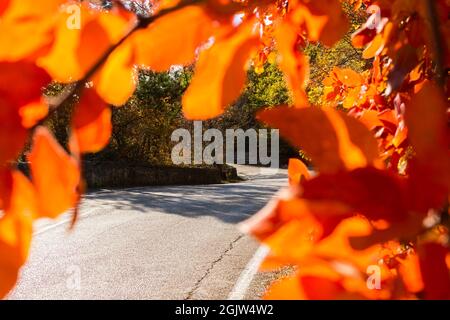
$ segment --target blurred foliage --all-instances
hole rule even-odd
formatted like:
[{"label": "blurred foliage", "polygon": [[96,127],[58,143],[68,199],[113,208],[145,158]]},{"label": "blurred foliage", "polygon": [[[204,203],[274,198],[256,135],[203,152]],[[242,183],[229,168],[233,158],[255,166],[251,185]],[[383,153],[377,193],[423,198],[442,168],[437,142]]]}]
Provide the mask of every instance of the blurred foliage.
[{"label": "blurred foliage", "polygon": [[354,11],[353,7],[344,1],[343,4],[344,10],[347,15],[350,22],[350,30],[334,47],[328,48],[320,44],[306,44],[305,53],[310,58],[310,77],[307,89],[308,98],[313,105],[322,105],[323,86],[322,82],[330,73],[334,67],[349,68],[359,72],[365,71],[370,68],[372,61],[362,59],[362,50],[353,48],[351,41],[351,36],[367,19],[367,14],[363,6],[359,11]]}]

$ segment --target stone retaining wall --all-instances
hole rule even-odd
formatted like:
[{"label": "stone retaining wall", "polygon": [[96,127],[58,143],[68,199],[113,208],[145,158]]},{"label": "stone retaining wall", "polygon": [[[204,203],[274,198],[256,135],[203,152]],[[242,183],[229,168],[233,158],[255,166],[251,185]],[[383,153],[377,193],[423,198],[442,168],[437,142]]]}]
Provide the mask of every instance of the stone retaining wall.
[{"label": "stone retaining wall", "polygon": [[118,163],[110,162],[93,163],[85,162],[83,168],[83,174],[89,188],[109,188],[128,187],[158,185],[185,185],[208,184],[216,184],[222,182],[222,175],[220,169],[215,167],[208,168],[170,167],[158,167],[142,165],[126,165]]}]

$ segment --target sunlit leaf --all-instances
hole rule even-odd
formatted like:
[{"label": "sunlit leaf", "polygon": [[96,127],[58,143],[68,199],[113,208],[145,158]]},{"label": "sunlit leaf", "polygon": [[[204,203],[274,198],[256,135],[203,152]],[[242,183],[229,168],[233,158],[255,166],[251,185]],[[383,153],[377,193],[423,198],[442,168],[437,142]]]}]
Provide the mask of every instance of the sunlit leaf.
[{"label": "sunlit leaf", "polygon": [[288,174],[290,183],[295,185],[300,183],[303,179],[308,179],[310,176],[307,166],[300,160],[298,159],[289,159],[288,170]]},{"label": "sunlit leaf", "polygon": [[147,66],[156,71],[166,71],[173,65],[186,65],[192,63],[195,57],[197,48],[206,42],[213,33],[213,21],[203,5],[189,6],[169,14],[159,19],[144,30],[137,32],[133,39],[136,47],[136,63]]},{"label": "sunlit leaf", "polygon": [[221,115],[226,107],[237,99],[243,89],[246,78],[246,64],[252,51],[255,47],[257,43],[257,39],[253,34],[251,22],[247,25],[243,26],[236,32],[223,39],[218,40],[212,48],[202,51],[198,62],[197,62],[195,74],[189,87],[183,97],[183,111],[186,118],[199,120],[212,118]]},{"label": "sunlit leaf", "polygon": [[3,298],[13,287],[17,280],[19,270],[25,262],[27,258],[32,234],[32,219],[35,212],[35,198],[33,186],[23,174],[17,171],[12,171],[0,169],[0,208],[4,211],[0,216],[0,298]]},{"label": "sunlit leaf", "polygon": [[33,183],[36,189],[38,205],[38,215],[41,217],[48,217],[53,218],[76,205],[78,198],[78,188],[80,181],[80,176],[79,167],[77,163],[56,141],[49,131],[42,127],[37,128],[34,136],[32,149],[29,155],[30,166]]},{"label": "sunlit leaf", "polygon": [[73,131],[71,139],[71,149],[83,153],[90,153],[97,152],[105,147],[108,143],[112,132],[111,115],[111,111],[109,107],[97,94],[94,89],[86,89],[83,93],[80,101],[76,106],[72,122]]},{"label": "sunlit leaf", "polygon": [[366,166],[372,164],[378,165],[378,149],[376,141],[371,132],[361,123],[357,120],[335,110],[326,108],[322,109],[317,108],[299,109],[280,107],[266,110],[258,114],[259,120],[275,128],[280,129],[280,133],[293,145],[302,149],[311,157],[313,163],[320,172],[335,172],[342,169],[353,169]]}]

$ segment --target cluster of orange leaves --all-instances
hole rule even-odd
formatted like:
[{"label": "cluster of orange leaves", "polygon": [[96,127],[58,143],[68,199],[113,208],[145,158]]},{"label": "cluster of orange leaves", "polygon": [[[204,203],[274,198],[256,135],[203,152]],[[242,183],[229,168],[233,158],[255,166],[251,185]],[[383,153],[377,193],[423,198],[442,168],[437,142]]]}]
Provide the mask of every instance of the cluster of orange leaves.
[{"label": "cluster of orange leaves", "polygon": [[[371,69],[361,74],[349,69],[335,68],[324,81],[324,100],[327,106],[307,109],[276,108],[262,112],[259,116],[260,120],[277,128],[294,145],[300,148],[312,159],[318,175],[312,177],[304,164],[298,160],[291,160],[289,167],[290,187],[282,192],[265,208],[241,227],[253,234],[271,248],[271,254],[263,265],[264,270],[287,265],[295,266],[295,274],[275,283],[266,295],[271,299],[450,299],[450,272],[448,192],[450,183],[449,140],[446,88],[447,82],[441,88],[434,82],[436,63],[433,51],[431,23],[424,1],[397,0],[393,1],[365,1],[366,5],[377,4],[381,10],[381,19],[377,22],[375,14],[352,37],[354,47],[363,49],[363,58],[373,60]],[[436,1],[438,16],[445,69],[449,67],[449,6],[447,1]],[[376,272],[379,277],[379,286],[374,286],[372,277]],[[354,1],[357,7],[362,1]]]},{"label": "cluster of orange leaves", "polygon": [[[428,79],[432,61],[426,36],[427,28],[415,27],[424,40],[407,34],[411,28],[402,26],[405,12],[398,12],[407,0],[379,1],[385,18],[375,32],[362,29],[355,37],[355,45],[366,46],[364,58],[375,57],[374,70],[369,76],[336,69],[327,81],[327,100],[337,104],[342,101],[349,114],[334,109],[309,106],[305,90],[308,74],[308,60],[300,49],[308,42],[320,42],[330,47],[348,31],[348,21],[341,9],[341,1],[351,1],[357,8],[368,1],[334,0],[169,0],[155,1],[153,15],[156,19],[137,17],[115,1],[113,9],[106,11],[95,9],[84,1],[48,0],[0,0],[0,210],[0,297],[5,296],[15,284],[20,269],[26,261],[31,240],[33,220],[45,217],[53,218],[78,204],[83,187],[80,166],[81,154],[99,151],[108,143],[111,132],[111,107],[123,105],[135,90],[138,67],[166,72],[172,65],[186,65],[195,62],[195,75],[183,98],[183,112],[188,119],[206,119],[218,116],[239,96],[245,84],[247,68],[252,64],[258,69],[267,60],[277,60],[293,96],[293,106],[273,108],[260,114],[260,120],[281,129],[281,134],[310,156],[319,174],[311,178],[303,164],[293,161],[290,167],[291,186],[242,227],[271,247],[272,254],[265,264],[300,266],[295,275],[276,284],[270,291],[269,298],[396,298],[411,297],[420,292],[427,298],[448,297],[450,289],[446,242],[446,227],[438,223],[424,230],[423,220],[433,218],[447,201],[449,177],[448,162],[447,102],[443,91]],[[67,83],[83,82],[77,91],[78,100],[72,117],[70,142],[66,149],[60,146],[42,123],[54,109],[41,90],[52,81]],[[382,268],[382,290],[369,290],[365,285],[366,267],[374,264]],[[30,140],[31,147],[27,154],[30,165],[30,178],[16,169],[15,161]],[[68,28],[73,12],[66,9],[77,3],[81,13],[80,28]],[[400,176],[394,169],[402,157],[409,163]],[[398,95],[392,101],[382,94],[388,89]],[[414,149],[412,159],[407,158],[407,145]],[[448,31],[448,20],[442,22],[443,35]],[[409,46],[415,48],[417,61],[412,59]],[[448,10],[447,2],[438,2]],[[414,18],[423,21],[419,12]]]}]

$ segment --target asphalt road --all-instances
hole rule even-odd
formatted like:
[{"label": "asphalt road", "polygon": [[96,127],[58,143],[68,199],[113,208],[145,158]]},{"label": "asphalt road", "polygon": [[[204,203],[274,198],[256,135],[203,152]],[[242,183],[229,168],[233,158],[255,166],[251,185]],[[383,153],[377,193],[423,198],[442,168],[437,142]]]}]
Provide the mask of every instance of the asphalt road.
[{"label": "asphalt road", "polygon": [[232,184],[197,186],[148,187],[119,190],[100,190],[86,195],[82,201],[79,220],[74,230],[68,231],[70,216],[66,214],[56,221],[39,221],[36,225],[29,263],[23,268],[17,288],[10,294],[9,299],[226,299],[243,270],[258,248],[258,244],[248,237],[239,233],[235,225],[259,210],[279,188],[287,183],[285,170],[277,174],[260,174],[258,169],[239,167],[240,173],[250,179],[244,182]]}]

